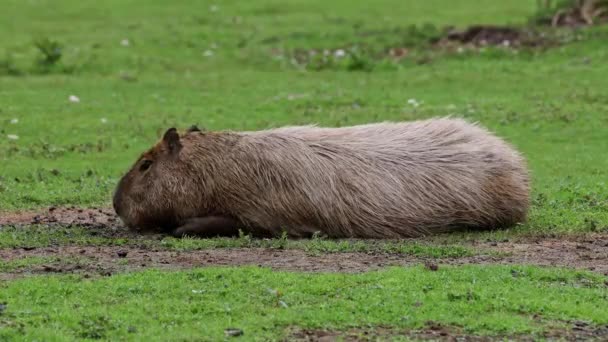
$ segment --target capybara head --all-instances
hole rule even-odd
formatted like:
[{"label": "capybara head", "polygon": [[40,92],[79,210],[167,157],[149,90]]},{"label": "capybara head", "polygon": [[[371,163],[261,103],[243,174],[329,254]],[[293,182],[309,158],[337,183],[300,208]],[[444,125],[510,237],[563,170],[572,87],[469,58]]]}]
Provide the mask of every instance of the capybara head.
[{"label": "capybara head", "polygon": [[[189,198],[195,196],[197,185],[196,176],[184,161],[185,148],[182,139],[175,128],[170,128],[165,133],[161,140],[141,155],[131,168],[120,180],[113,196],[113,205],[117,214],[129,228],[143,230],[169,230],[178,225],[183,215],[196,210],[197,198]],[[199,130],[194,126],[187,131],[190,133]]]}]

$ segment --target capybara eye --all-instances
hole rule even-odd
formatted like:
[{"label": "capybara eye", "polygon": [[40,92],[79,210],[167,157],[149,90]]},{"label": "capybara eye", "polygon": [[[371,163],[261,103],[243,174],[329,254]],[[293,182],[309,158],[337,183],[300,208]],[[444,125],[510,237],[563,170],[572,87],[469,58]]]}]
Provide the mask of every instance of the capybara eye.
[{"label": "capybara eye", "polygon": [[141,165],[140,167],[140,171],[146,171],[152,165],[153,161],[149,160],[144,160]]}]

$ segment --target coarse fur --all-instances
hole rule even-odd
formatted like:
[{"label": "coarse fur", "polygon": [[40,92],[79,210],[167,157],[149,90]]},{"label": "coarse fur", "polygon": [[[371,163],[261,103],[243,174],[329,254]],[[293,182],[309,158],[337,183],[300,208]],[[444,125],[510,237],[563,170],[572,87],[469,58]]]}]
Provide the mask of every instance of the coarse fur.
[{"label": "coarse fur", "polygon": [[438,118],[408,122],[385,122],[338,128],[299,126],[247,132],[209,132],[193,127],[181,136],[171,128],[156,145],[141,156],[129,172],[121,180],[114,195],[114,206],[119,216],[129,227],[147,230],[159,229],[179,235],[226,235],[242,229],[254,235],[279,235],[284,231],[295,237],[306,237],[318,232],[332,238],[387,238],[416,237],[459,229],[492,229],[512,226],[525,221],[529,205],[529,177],[525,160],[512,146],[478,125],[456,118]]}]

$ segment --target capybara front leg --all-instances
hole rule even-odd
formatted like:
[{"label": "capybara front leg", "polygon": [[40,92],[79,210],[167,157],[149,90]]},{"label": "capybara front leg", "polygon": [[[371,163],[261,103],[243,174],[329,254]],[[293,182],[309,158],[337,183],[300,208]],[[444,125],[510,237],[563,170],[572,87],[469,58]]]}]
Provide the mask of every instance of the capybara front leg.
[{"label": "capybara front leg", "polygon": [[186,235],[191,236],[205,237],[224,236],[234,236],[238,235],[239,225],[238,221],[231,218],[220,216],[209,216],[205,217],[198,217],[189,219],[182,225],[173,231],[173,236],[178,237],[182,237]]}]

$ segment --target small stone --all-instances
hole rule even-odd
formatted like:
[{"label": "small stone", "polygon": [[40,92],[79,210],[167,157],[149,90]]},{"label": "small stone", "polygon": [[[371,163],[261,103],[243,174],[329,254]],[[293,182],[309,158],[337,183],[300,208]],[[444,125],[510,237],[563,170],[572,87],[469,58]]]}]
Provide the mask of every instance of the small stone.
[{"label": "small stone", "polygon": [[235,328],[229,328],[224,331],[226,336],[233,337],[241,336],[244,334],[243,330]]},{"label": "small stone", "polygon": [[432,262],[425,262],[425,267],[430,270],[433,271],[437,271],[438,269],[438,265]]},{"label": "small stone", "polygon": [[56,267],[48,265],[44,265],[42,268],[43,271],[48,272],[58,272],[58,269]]},{"label": "small stone", "polygon": [[578,330],[584,330],[584,328],[589,326],[589,323],[584,321],[577,320],[572,323],[574,324],[573,329]]}]

